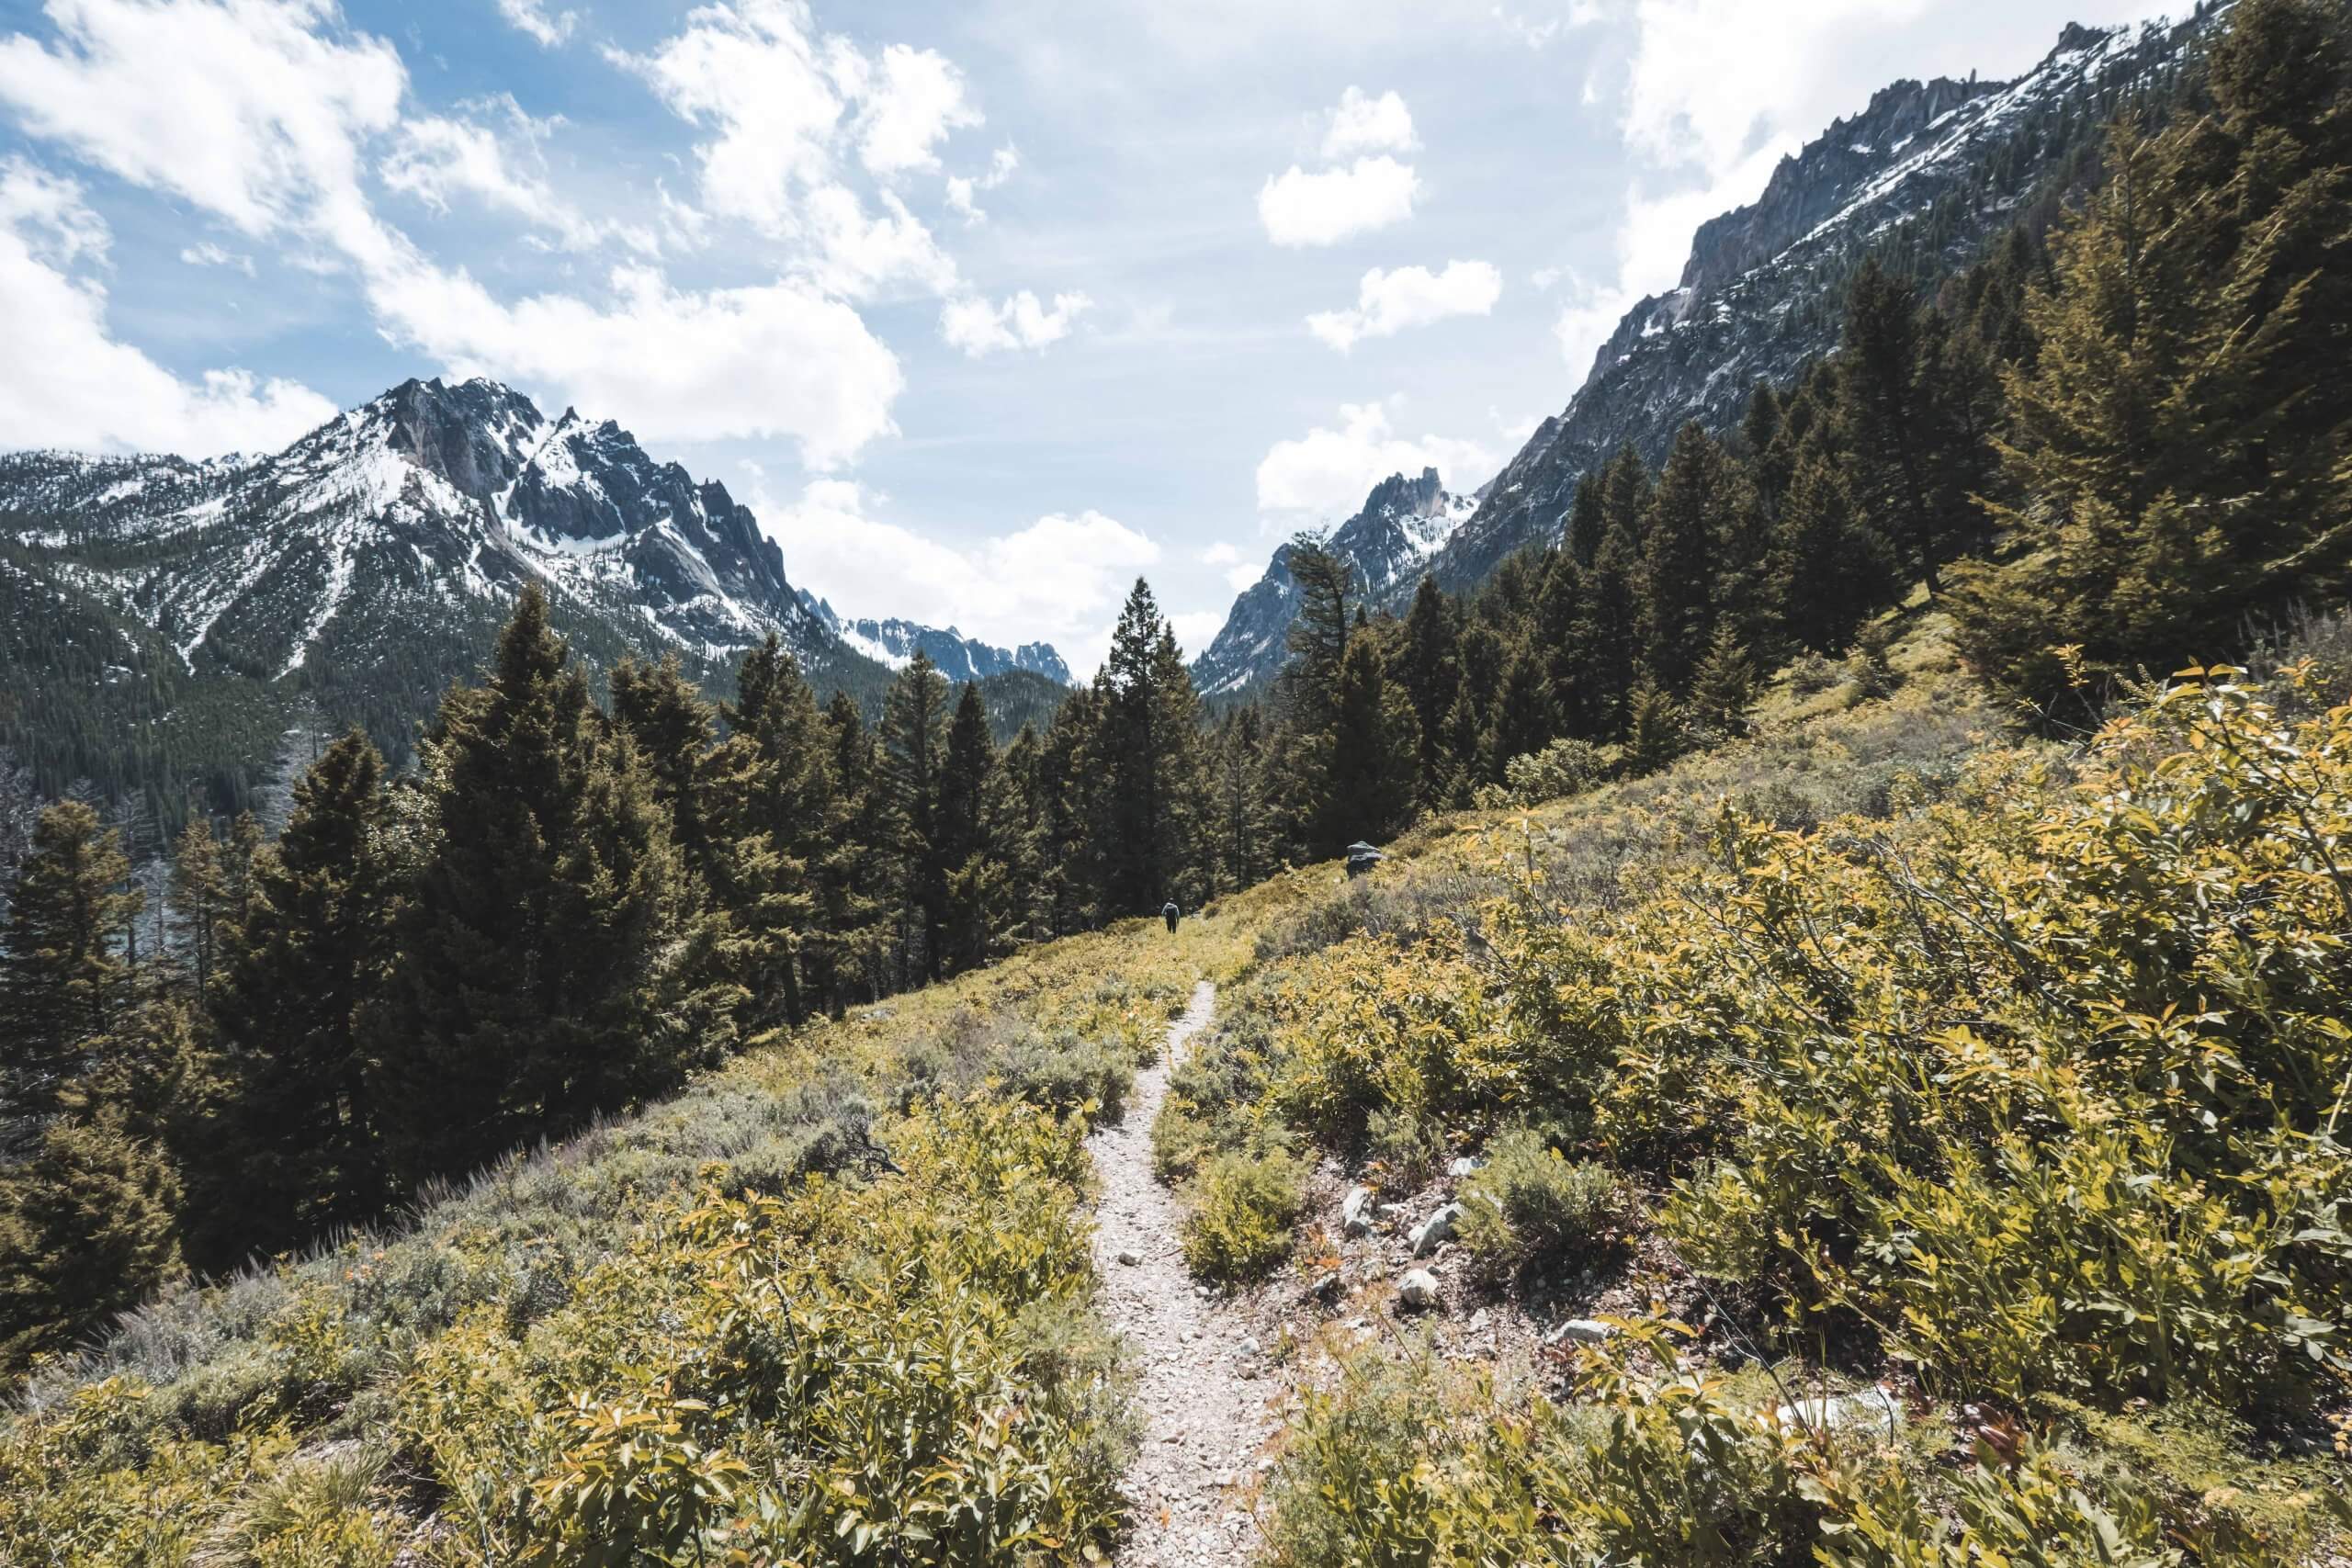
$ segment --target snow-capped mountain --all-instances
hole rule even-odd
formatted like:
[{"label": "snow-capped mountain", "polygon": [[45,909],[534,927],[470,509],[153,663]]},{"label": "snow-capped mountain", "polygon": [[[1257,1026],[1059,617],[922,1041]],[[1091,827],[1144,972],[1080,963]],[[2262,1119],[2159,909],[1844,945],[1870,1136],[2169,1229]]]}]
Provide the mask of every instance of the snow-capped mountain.
[{"label": "snow-capped mountain", "polygon": [[[1427,566],[1471,513],[1477,498],[1447,493],[1432,467],[1413,480],[1396,473],[1373,489],[1363,508],[1328,536],[1325,546],[1352,564],[1357,592],[1374,604],[1386,603],[1417,588]],[[1288,659],[1287,635],[1299,609],[1300,590],[1288,567],[1293,547],[1287,542],[1276,549],[1263,576],[1237,600],[1222,629],[1191,667],[1194,686],[1205,695],[1235,693],[1271,678]]]},{"label": "snow-capped mountain", "polygon": [[[1781,381],[1837,344],[1845,285],[1865,256],[1879,253],[1936,274],[1962,268],[2070,169],[2131,89],[2156,78],[2222,11],[2221,7],[2170,31],[2066,28],[2050,56],[2017,81],[1897,81],[1779,166],[1758,201],[1702,224],[1677,288],[1644,300],[1625,315],[1565,412],[1545,421],[1487,490],[1476,512],[1433,558],[1430,570],[1448,588],[1478,582],[1516,548],[1556,536],[1580,475],[1628,443],[1655,465],[1687,421],[1720,429],[1736,421],[1758,379]],[[1396,608],[1415,584],[1391,594]]]},{"label": "snow-capped mountain", "polygon": [[920,650],[951,681],[961,682],[1014,671],[1033,672],[1065,686],[1073,683],[1066,663],[1050,643],[1032,642],[1010,649],[965,636],[956,627],[934,628],[902,619],[848,618],[836,612],[828,602],[801,590],[800,599],[843,643],[859,653],[895,671],[904,668]]},{"label": "snow-capped mountain", "polygon": [[278,455],[191,464],[174,457],[103,458],[55,453],[0,455],[0,511],[38,521],[17,537],[58,554],[78,584],[164,634],[191,673],[220,669],[274,681],[301,670],[321,648],[343,659],[396,646],[404,629],[497,617],[526,580],[546,583],[561,619],[609,632],[588,645],[719,660],[775,631],[806,661],[854,653],[895,667],[919,644],[957,679],[1026,667],[1068,682],[1057,655],[1042,644],[1011,653],[900,621],[847,622],[787,581],[782,553],[722,485],[650,457],[626,429],[568,411],[549,421],[526,397],[494,381],[411,380],[311,431]]}]

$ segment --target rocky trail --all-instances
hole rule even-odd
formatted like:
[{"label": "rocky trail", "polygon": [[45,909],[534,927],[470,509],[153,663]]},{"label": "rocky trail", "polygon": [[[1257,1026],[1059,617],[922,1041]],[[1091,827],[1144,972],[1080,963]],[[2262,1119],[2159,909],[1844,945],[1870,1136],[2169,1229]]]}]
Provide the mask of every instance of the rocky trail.
[{"label": "rocky trail", "polygon": [[1171,1026],[1160,1061],[1138,1074],[1120,1123],[1097,1130],[1089,1145],[1102,1190],[1094,1247],[1106,1320],[1129,1342],[1140,1377],[1134,1401],[1144,1420],[1143,1447],[1123,1486],[1133,1506],[1133,1524],[1117,1557],[1128,1568],[1246,1562],[1257,1553],[1258,1535],[1253,1508],[1261,1454],[1276,1423],[1271,1409],[1280,1392],[1247,1320],[1193,1282],[1181,1256],[1181,1206],[1151,1173],[1151,1131],[1172,1066],[1214,1013],[1215,987],[1201,982],[1185,1014]]}]

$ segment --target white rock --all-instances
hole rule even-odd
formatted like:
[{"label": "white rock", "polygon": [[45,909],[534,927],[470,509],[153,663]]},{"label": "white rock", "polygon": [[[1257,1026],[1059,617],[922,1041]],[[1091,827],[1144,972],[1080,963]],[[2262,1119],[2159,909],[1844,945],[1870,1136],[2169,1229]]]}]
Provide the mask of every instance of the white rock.
[{"label": "white rock", "polygon": [[1616,1331],[1609,1325],[1590,1318],[1569,1319],[1555,1326],[1544,1337],[1544,1345],[1558,1346],[1564,1344],[1599,1344],[1609,1338]]},{"label": "white rock", "polygon": [[1468,1329],[1474,1332],[1483,1330],[1487,1326],[1490,1320],[1489,1311],[1482,1306],[1474,1313],[1467,1325]]},{"label": "white rock", "polygon": [[1452,1238],[1454,1224],[1464,1212],[1461,1204],[1450,1203],[1441,1208],[1411,1230],[1408,1237],[1414,1257],[1426,1257],[1442,1242]]},{"label": "white rock", "polygon": [[1142,1260],[1140,1253],[1131,1248],[1120,1250],[1116,1255],[1117,1262],[1124,1266],[1131,1267],[1139,1266]]},{"label": "white rock", "polygon": [[1368,1235],[1372,1227],[1369,1211],[1373,1195],[1371,1189],[1361,1184],[1351,1188],[1342,1201],[1341,1210],[1343,1235],[1352,1237]]},{"label": "white rock", "polygon": [[1261,1348],[1259,1340],[1254,1337],[1245,1337],[1240,1343],[1239,1349],[1245,1355],[1254,1356],[1260,1353]]},{"label": "white rock", "polygon": [[1901,1405],[1883,1390],[1873,1388],[1844,1395],[1802,1399],[1792,1404],[1781,1405],[1775,1412],[1776,1420],[1783,1427],[1804,1427],[1830,1430],[1845,1430],[1867,1427],[1883,1427],[1891,1435],[1900,1428],[1905,1416]]},{"label": "white rock", "polygon": [[1438,1301],[1439,1287],[1435,1277],[1427,1270],[1416,1269],[1406,1273],[1398,1284],[1399,1301],[1407,1307],[1419,1310],[1433,1306]]},{"label": "white rock", "polygon": [[1448,1175],[1457,1179],[1468,1177],[1482,1168],[1484,1161],[1473,1156],[1460,1156],[1449,1163]]}]

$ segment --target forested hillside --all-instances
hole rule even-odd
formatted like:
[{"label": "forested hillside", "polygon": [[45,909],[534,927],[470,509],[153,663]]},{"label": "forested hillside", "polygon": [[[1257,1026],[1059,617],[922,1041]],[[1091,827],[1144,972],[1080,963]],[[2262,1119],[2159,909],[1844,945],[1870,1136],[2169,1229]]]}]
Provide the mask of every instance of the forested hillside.
[{"label": "forested hillside", "polygon": [[[1206,717],[1170,626],[1138,581],[1100,674],[1001,743],[981,693],[914,657],[868,716],[771,636],[740,657],[715,704],[685,664],[620,658],[596,682],[538,587],[522,589],[479,678],[446,685],[405,773],[358,728],[306,758],[279,824],[192,813],[162,879],[139,876],[107,813],[0,767],[0,1359],[19,1399],[0,1423],[0,1558],[57,1563],[1080,1562],[1159,1552],[1174,1519],[1272,1564],[2309,1565],[2352,1551],[2352,630],[2343,593],[2352,546],[2352,19],[2332,0],[2236,0],[2158,96],[2123,105],[2048,233],[2021,224],[1937,289],[1866,261],[1845,288],[1838,348],[1750,389],[1736,432],[1686,425],[1657,468],[1626,449],[1577,483],[1564,525],[1461,592],[1430,581],[1394,616],[1337,551],[1296,541],[1289,664],[1262,696]],[[1154,1247],[1188,1268],[1184,1337],[1121,1342],[1100,1274],[1165,1260],[1090,1247],[1090,1204],[1148,1168],[1182,1209]],[[1089,1168],[1200,979],[1217,1010],[1116,1185]],[[1196,1357],[1193,1396],[1247,1403],[1264,1447],[1136,1461]]]}]

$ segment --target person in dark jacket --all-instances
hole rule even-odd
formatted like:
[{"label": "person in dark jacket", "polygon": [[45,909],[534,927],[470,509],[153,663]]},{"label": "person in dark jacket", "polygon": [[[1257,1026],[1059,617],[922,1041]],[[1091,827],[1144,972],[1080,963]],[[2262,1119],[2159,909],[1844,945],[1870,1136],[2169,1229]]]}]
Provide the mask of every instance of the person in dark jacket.
[{"label": "person in dark jacket", "polygon": [[1181,911],[1177,903],[1171,899],[1164,904],[1161,913],[1168,931],[1173,934],[1178,929]]}]

